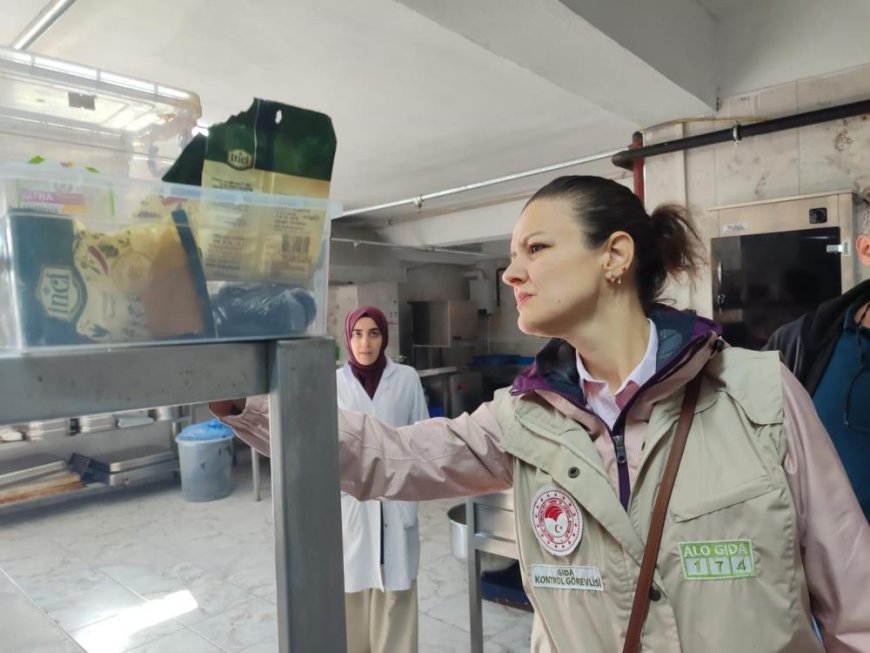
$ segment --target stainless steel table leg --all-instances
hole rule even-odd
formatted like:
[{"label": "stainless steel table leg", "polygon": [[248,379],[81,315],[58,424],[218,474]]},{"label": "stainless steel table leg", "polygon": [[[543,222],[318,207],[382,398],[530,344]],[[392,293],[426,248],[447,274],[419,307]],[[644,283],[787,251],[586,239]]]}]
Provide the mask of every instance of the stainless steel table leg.
[{"label": "stainless steel table leg", "polygon": [[251,448],[252,469],[254,497],[255,502],[259,502],[261,499],[261,490],[260,467],[260,456],[257,451]]},{"label": "stainless steel table leg", "polygon": [[466,499],[466,518],[469,601],[469,606],[471,653],[483,653],[482,595],[481,588],[481,552],[477,550],[475,539],[476,524],[473,499]]},{"label": "stainless steel table leg", "polygon": [[346,653],[341,523],[338,474],[337,415],[333,341],[328,339],[305,339],[273,343],[269,348],[271,436],[272,496],[274,516],[278,614],[279,647],[280,653]]}]

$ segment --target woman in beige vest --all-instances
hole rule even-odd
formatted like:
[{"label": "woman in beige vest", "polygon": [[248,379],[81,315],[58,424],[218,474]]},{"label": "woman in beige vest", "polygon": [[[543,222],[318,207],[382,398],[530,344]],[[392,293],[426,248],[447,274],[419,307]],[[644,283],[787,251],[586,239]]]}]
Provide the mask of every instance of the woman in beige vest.
[{"label": "woman in beige vest", "polygon": [[[473,414],[393,429],[369,416],[342,411],[339,418],[342,489],[356,497],[419,500],[513,490],[522,577],[535,610],[532,651],[613,653],[622,649],[658,485],[674,433],[686,384],[700,374],[700,392],[664,525],[642,635],[643,652],[870,652],[870,532],[835,452],[805,392],[774,355],[723,346],[716,323],[656,303],[669,277],[694,272],[701,263],[701,246],[692,224],[677,207],[659,207],[650,216],[632,192],[615,182],[597,177],[562,177],[539,190],[526,205],[512,234],[511,261],[502,280],[514,289],[521,331],[550,339],[529,369]],[[241,438],[256,444],[269,436],[266,399],[213,405]],[[819,621],[823,642],[813,633],[811,614]]]}]

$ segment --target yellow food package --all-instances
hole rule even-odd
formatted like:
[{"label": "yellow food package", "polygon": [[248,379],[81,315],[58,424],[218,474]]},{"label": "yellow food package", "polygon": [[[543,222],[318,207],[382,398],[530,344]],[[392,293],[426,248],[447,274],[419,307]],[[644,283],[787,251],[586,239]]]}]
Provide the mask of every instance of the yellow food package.
[{"label": "yellow food package", "polygon": [[15,273],[20,288],[19,299],[23,339],[25,346],[95,343],[118,343],[207,336],[214,335],[204,281],[194,265],[196,258],[183,243],[183,236],[169,212],[161,219],[148,221],[111,233],[104,233],[90,229],[77,219],[16,210],[10,217],[13,246],[16,250]]},{"label": "yellow food package", "polygon": [[328,196],[336,143],[331,121],[327,115],[274,102],[256,100],[250,109],[210,128],[202,174],[202,186],[292,196],[298,199],[267,205],[249,205],[242,202],[203,202],[192,224],[201,253],[206,277],[210,280],[261,282],[306,285],[317,267],[321,254],[326,211],[322,204],[304,199],[325,200]]}]

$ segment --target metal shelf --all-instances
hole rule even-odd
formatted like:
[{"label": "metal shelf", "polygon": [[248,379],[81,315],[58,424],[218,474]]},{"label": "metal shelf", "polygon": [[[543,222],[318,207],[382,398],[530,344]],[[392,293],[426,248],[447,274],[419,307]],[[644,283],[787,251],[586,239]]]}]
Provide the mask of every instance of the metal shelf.
[{"label": "metal shelf", "polygon": [[268,393],[267,353],[269,342],[252,343],[200,344],[130,347],[119,347],[110,349],[74,348],[16,354],[0,353],[0,421],[9,424],[171,405],[202,403],[213,400]]},{"label": "metal shelf", "polygon": [[171,476],[129,486],[123,486],[113,487],[100,482],[89,483],[80,489],[72,490],[37,498],[0,505],[0,517],[17,516],[25,512],[38,508],[43,508],[57,506],[71,500],[89,498],[140,489],[149,485],[158,485],[173,482]]},{"label": "metal shelf", "polygon": [[62,349],[0,355],[0,423],[17,423],[173,405],[190,404],[268,393],[271,419],[272,475],[278,605],[279,645],[281,653],[317,651],[345,652],[343,567],[334,561],[342,559],[338,469],[337,419],[333,341],[323,337],[271,342],[183,344],[134,347]]}]

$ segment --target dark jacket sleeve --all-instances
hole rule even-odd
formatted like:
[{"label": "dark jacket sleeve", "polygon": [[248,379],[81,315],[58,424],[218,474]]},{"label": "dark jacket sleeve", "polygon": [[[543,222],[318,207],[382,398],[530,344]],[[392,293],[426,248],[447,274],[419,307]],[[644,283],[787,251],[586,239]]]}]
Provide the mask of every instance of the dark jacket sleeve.
[{"label": "dark jacket sleeve", "polygon": [[801,337],[803,326],[808,316],[804,316],[782,326],[773,333],[762,349],[766,351],[779,351],[784,363],[795,376],[802,382],[804,373],[803,348]]}]

